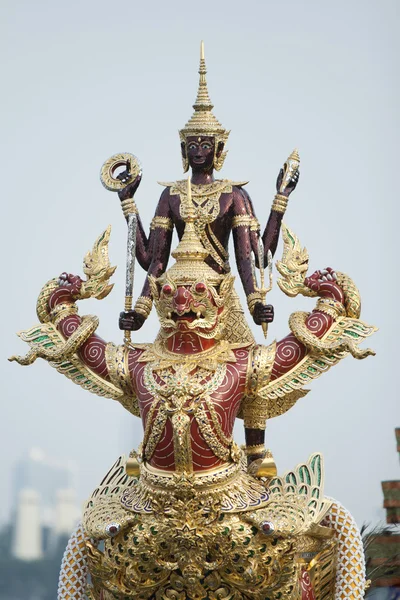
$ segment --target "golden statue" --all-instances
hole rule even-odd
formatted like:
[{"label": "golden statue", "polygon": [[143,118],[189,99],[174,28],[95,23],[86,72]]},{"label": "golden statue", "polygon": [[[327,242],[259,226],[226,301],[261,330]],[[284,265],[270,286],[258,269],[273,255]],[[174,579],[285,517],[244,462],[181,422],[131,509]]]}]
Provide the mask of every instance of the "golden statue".
[{"label": "golden statue", "polygon": [[[176,262],[165,272],[148,275],[149,292],[159,317],[160,329],[153,344],[137,344],[126,339],[122,346],[104,342],[96,333],[98,317],[79,316],[76,301],[91,297],[105,298],[113,288],[109,281],[114,271],[108,257],[109,227],[97,240],[84,261],[85,282],[78,276],[64,273],[44,285],[36,305],[39,324],[18,335],[31,346],[27,356],[10,358],[26,366],[41,357],[75,383],[96,394],[118,400],[128,411],[142,419],[144,439],[128,458],[119,457],[87,502],[82,521],[72,535],[64,556],[60,577],[58,600],[339,600],[362,598],[366,587],[364,558],[360,533],[350,513],[334,499],[325,497],[323,457],[317,453],[287,473],[278,475],[271,451],[264,446],[266,420],[283,414],[308,392],[303,388],[349,354],[360,360],[374,353],[358,345],[376,329],[360,320],[360,295],[351,278],[330,268],[307,275],[309,258],[295,234],[283,225],[284,252],[277,265],[280,289],[289,296],[303,295],[318,298],[313,312],[294,312],[289,319],[290,333],[281,340],[263,347],[245,334],[232,336],[232,311],[237,310],[233,275],[210,264],[210,253],[198,223],[199,208],[189,179],[181,199],[180,215],[184,223],[177,248],[171,253]],[[241,449],[232,438],[235,419],[243,419],[247,443]],[[256,239],[252,247],[258,254],[258,268],[264,269],[264,257]],[[257,287],[254,262],[251,273],[255,290],[266,290],[263,278]],[[132,256],[128,260],[127,283],[132,285]]]}]

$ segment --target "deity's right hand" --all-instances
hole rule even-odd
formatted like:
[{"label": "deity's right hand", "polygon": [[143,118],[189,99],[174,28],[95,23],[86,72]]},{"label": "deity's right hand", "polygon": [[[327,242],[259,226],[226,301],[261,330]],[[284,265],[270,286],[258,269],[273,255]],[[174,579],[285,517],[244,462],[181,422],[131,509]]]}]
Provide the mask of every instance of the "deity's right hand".
[{"label": "deity's right hand", "polygon": [[[141,182],[142,175],[140,172],[135,179],[124,188],[117,193],[121,201],[132,198],[136,192]],[[129,177],[130,173],[128,168],[127,170],[121,173],[117,177],[118,180],[119,178],[122,182]]]},{"label": "deity's right hand", "polygon": [[145,321],[145,317],[137,312],[133,310],[134,311],[121,312],[119,318],[119,329],[126,331],[135,331],[141,328]]},{"label": "deity's right hand", "polygon": [[257,302],[254,307],[253,316],[254,321],[257,325],[261,325],[263,323],[272,323],[274,318],[274,309],[272,305],[266,305],[260,302]]}]

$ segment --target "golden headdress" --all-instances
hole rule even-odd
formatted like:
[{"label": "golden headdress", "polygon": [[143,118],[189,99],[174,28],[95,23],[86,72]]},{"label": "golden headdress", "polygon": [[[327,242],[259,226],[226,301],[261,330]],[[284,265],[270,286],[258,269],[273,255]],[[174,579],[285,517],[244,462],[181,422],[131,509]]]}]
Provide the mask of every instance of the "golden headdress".
[{"label": "golden headdress", "polygon": [[[181,143],[186,143],[189,136],[205,135],[214,137],[215,141],[214,167],[218,170],[222,168],[227,152],[222,152],[219,157],[217,156],[218,148],[221,143],[226,144],[230,131],[225,129],[212,112],[213,106],[209,96],[206,79],[206,68],[204,56],[204,43],[201,42],[200,62],[199,73],[200,77],[199,82],[199,86],[196,100],[193,106],[194,112],[192,116],[183,129],[179,131]],[[189,166],[187,158],[183,158],[184,173],[188,170]]]}]

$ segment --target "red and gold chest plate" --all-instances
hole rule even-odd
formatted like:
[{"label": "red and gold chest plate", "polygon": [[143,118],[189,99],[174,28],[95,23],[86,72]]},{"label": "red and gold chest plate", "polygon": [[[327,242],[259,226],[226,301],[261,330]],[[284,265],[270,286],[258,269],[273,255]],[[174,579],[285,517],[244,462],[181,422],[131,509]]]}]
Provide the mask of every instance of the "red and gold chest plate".
[{"label": "red and gold chest plate", "polygon": [[145,460],[155,467],[164,470],[182,472],[195,472],[214,468],[234,458],[236,453],[232,438],[233,427],[245,389],[249,349],[245,348],[232,350],[228,358],[226,353],[220,356],[206,353],[183,359],[181,354],[179,361],[167,360],[144,360],[143,350],[131,351],[129,358],[129,368],[144,428],[143,453]]}]

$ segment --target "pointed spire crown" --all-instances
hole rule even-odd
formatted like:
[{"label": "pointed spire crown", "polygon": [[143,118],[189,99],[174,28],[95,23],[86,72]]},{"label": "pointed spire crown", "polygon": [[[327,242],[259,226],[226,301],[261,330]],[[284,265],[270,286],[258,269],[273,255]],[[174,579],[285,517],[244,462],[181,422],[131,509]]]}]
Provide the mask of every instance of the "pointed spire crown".
[{"label": "pointed spire crown", "polygon": [[[193,106],[194,112],[192,116],[186,124],[184,128],[179,131],[181,142],[186,142],[187,137],[201,135],[211,136],[215,138],[215,151],[217,152],[219,142],[226,143],[230,132],[224,128],[212,112],[213,106],[209,95],[206,78],[207,72],[204,55],[204,43],[201,41],[200,55],[199,78],[199,85],[196,99]],[[218,169],[222,167],[223,159],[219,167],[218,160],[214,166]]]},{"label": "pointed spire crown", "polygon": [[206,78],[206,74],[207,72],[204,55],[204,43],[205,42],[201,41],[200,53],[199,80],[199,85],[196,99],[193,108],[197,111],[211,111],[214,107],[209,96]]}]

